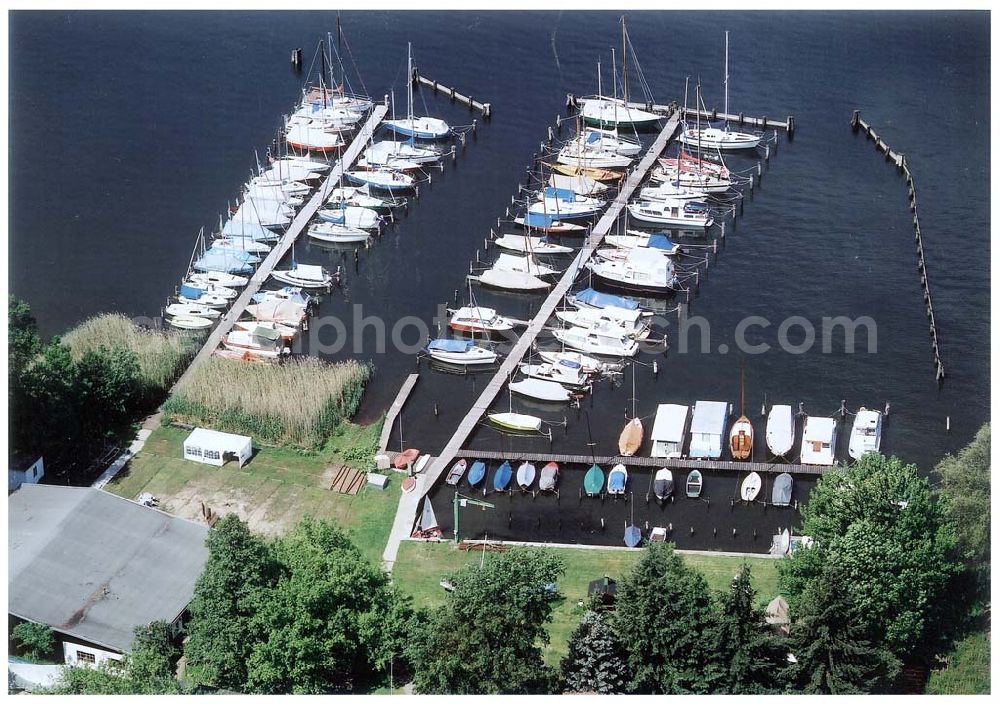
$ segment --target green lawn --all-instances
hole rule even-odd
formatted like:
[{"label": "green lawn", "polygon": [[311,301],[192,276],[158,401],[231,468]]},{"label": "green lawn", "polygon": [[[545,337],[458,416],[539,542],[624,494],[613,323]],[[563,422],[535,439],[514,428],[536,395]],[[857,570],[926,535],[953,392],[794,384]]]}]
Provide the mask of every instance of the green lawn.
[{"label": "green lawn", "polygon": [[381,491],[365,487],[354,497],[329,491],[329,466],[339,466],[342,453],[378,434],[377,425],[366,427],[344,424],[341,433],[320,452],[313,453],[287,448],[261,448],[243,469],[230,464],[220,468],[183,460],[182,444],[188,430],[163,425],[150,436],[144,448],[120,475],[108,485],[107,490],[127,498],[134,498],[144,490],[158,497],[162,510],[199,521],[203,502],[220,515],[235,511],[248,522],[255,531],[271,535],[281,534],[305,515],[335,519],[369,558],[380,563],[398,503],[400,478],[393,478],[387,490]]},{"label": "green lawn", "polygon": [[946,657],[946,666],[931,672],[926,687],[926,693],[930,694],[945,695],[990,694],[991,677],[990,672],[990,637],[986,631],[979,631],[968,636],[957,644],[953,652]]},{"label": "green lawn", "polygon": [[[560,591],[566,598],[557,604],[549,627],[550,641],[544,652],[546,661],[555,666],[565,653],[570,635],[585,611],[577,603],[586,600],[588,583],[606,574],[619,580],[639,558],[641,553],[615,549],[600,550],[559,548],[548,550],[563,558],[567,569],[559,581]],[[468,564],[481,562],[482,553],[461,551],[450,543],[403,542],[393,569],[394,583],[413,597],[415,606],[430,608],[444,604],[447,594],[439,584],[441,578]],[[730,581],[745,560],[751,567],[760,603],[765,604],[777,594],[777,561],[764,559],[697,555],[684,555],[684,561],[701,571],[713,592],[727,589]],[[486,552],[486,562],[492,556]]]}]

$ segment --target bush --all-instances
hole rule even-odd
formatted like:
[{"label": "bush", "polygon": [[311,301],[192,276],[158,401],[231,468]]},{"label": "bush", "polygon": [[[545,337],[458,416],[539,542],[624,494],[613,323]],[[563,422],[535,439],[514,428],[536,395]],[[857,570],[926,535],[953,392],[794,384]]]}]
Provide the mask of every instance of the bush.
[{"label": "bush", "polygon": [[354,414],[372,368],[368,364],[352,361],[331,364],[315,358],[294,359],[278,365],[269,365],[216,358],[211,358],[192,372],[184,384],[164,405],[164,410],[181,423],[220,428],[253,436],[268,444],[293,444],[309,448],[322,446],[343,420]]},{"label": "bush", "polygon": [[24,622],[19,624],[12,630],[11,637],[15,642],[18,650],[22,652],[23,656],[30,660],[39,661],[44,659],[51,654],[54,646],[54,638],[52,630],[47,626],[31,622]]}]

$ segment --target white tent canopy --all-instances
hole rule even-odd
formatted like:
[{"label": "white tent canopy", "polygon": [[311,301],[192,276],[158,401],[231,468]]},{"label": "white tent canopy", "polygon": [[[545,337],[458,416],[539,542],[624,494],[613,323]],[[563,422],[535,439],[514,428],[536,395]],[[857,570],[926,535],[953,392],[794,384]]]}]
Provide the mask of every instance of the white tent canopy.
[{"label": "white tent canopy", "polygon": [[236,460],[241,468],[252,455],[252,441],[250,437],[227,433],[196,427],[184,442],[184,458],[188,460],[206,463],[222,467],[228,460]]}]

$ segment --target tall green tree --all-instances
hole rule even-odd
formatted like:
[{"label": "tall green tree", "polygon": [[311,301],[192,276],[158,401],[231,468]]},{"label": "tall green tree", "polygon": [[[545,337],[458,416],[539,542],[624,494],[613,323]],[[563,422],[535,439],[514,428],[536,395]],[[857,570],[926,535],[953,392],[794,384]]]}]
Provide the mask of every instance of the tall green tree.
[{"label": "tall green tree", "polygon": [[144,387],[137,355],[132,351],[122,348],[110,350],[103,348],[86,351],[76,364],[76,395],[80,411],[81,433],[95,439],[118,429],[131,421],[132,416],[142,403],[144,395]]},{"label": "tall green tree", "polygon": [[37,331],[37,324],[27,303],[10,296],[8,306],[8,370],[11,395],[16,390],[25,371],[42,350],[42,343]]},{"label": "tall green tree", "polygon": [[388,672],[390,659],[403,651],[408,614],[406,604],[389,582],[387,575],[368,561],[343,533],[330,523],[307,518],[275,544],[275,557],[280,566],[279,579],[267,595],[252,623],[259,639],[253,646],[247,662],[246,689],[251,692],[311,694],[361,691],[378,681]]},{"label": "tall green tree", "polygon": [[622,648],[617,638],[602,613],[592,610],[587,610],[569,640],[568,652],[561,662],[562,678],[567,691],[579,693],[618,694],[624,692],[628,675]]},{"label": "tall green tree", "polygon": [[52,652],[54,645],[54,636],[50,627],[32,622],[26,621],[18,624],[11,632],[11,638],[22,655],[32,660],[38,661],[42,660]]},{"label": "tall green tree", "polygon": [[408,652],[414,675],[415,688],[422,693],[481,694],[548,693],[555,686],[556,673],[543,663],[541,647],[549,641],[545,625],[551,617],[553,595],[545,588],[562,574],[564,567],[561,558],[541,550],[516,548],[491,558],[482,567],[468,566],[452,577],[455,587],[445,605],[431,612],[427,620],[416,624]]},{"label": "tall green tree", "polygon": [[944,502],[945,511],[956,527],[959,551],[968,563],[981,566],[990,564],[990,502],[991,498],[990,461],[990,424],[984,424],[973,440],[957,456],[947,455],[935,468],[934,473],[940,480],[939,494]]},{"label": "tall green tree", "polygon": [[801,551],[779,564],[779,582],[794,611],[805,591],[822,577],[826,566],[838,567],[848,599],[868,638],[887,648],[899,658],[928,657],[947,646],[950,637],[946,617],[949,587],[957,572],[954,530],[934,501],[927,479],[921,476],[915,466],[869,453],[854,465],[829,472],[820,479],[802,511],[802,532],[817,541],[813,551]]},{"label": "tall green tree", "polygon": [[36,452],[67,449],[80,442],[80,409],[77,382],[77,368],[70,350],[55,337],[24,373],[22,381],[27,426],[19,431],[19,439],[26,449]]},{"label": "tall green tree", "polygon": [[828,565],[818,581],[811,583],[799,600],[788,643],[789,652],[794,658],[781,673],[781,678],[786,681],[790,689],[810,694],[865,694],[883,689],[891,685],[899,669],[899,663],[890,652],[873,646],[867,639],[867,628],[857,615],[843,576],[835,566]]},{"label": "tall green tree", "polygon": [[612,624],[626,652],[630,678],[628,687],[631,692],[668,694],[705,693],[712,691],[711,674],[705,667],[712,662],[711,643],[714,620],[711,594],[703,575],[683,563],[671,543],[649,545],[638,564],[618,583],[615,611]]},{"label": "tall green tree", "polygon": [[229,514],[218,521],[208,534],[209,556],[204,569],[196,583],[189,609],[192,617],[187,626],[188,640],[185,649],[189,674],[199,682],[216,687],[244,691],[247,681],[247,665],[256,643],[263,641],[266,635],[255,616],[267,601],[267,594],[278,581],[278,565],[267,543],[251,533],[247,525],[234,514]]},{"label": "tall green tree", "polygon": [[779,672],[785,665],[787,653],[783,642],[766,622],[764,610],[757,606],[755,592],[752,586],[750,568],[745,563],[731,583],[729,591],[719,597],[716,624],[713,629],[712,669],[715,686],[714,691],[729,694],[749,694],[773,692],[780,687]]}]

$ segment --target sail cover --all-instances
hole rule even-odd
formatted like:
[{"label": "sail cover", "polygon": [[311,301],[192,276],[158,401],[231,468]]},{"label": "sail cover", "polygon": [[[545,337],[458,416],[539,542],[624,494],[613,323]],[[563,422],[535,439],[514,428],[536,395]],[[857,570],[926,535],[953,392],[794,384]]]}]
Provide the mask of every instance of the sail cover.
[{"label": "sail cover", "polygon": [[553,198],[565,201],[574,201],[577,193],[572,190],[548,186],[544,191],[544,196],[551,199]]},{"label": "sail cover", "polygon": [[648,238],[647,247],[652,248],[670,251],[674,251],[677,247],[665,234],[653,234]]},{"label": "sail cover", "polygon": [[448,352],[459,353],[465,352],[471,349],[474,344],[470,341],[450,339],[439,339],[430,341],[427,348],[430,349]]}]

